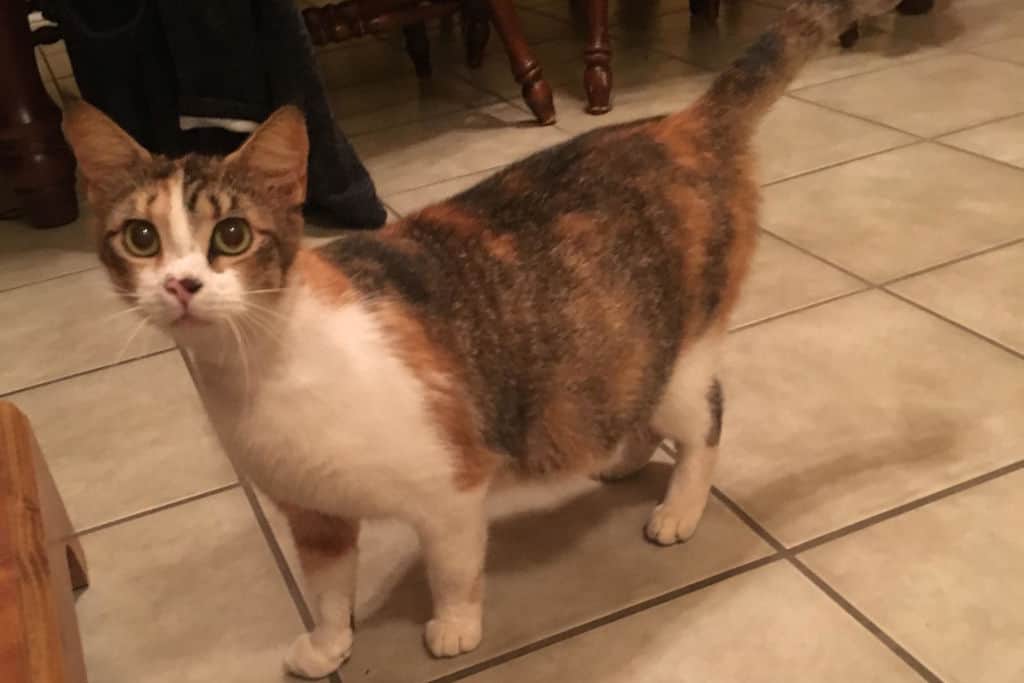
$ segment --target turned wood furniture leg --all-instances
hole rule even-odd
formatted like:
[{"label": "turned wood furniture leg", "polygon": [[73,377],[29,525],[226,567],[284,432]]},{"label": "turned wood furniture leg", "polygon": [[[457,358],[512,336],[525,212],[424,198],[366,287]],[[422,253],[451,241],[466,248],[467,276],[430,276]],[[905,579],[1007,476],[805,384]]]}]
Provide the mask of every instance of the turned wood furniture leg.
[{"label": "turned wood furniture leg", "polygon": [[712,23],[717,22],[720,9],[720,0],[690,0],[690,11],[692,16],[700,17],[707,21]]},{"label": "turned wood furniture leg", "polygon": [[588,31],[587,44],[584,50],[584,86],[588,103],[586,109],[588,113],[598,115],[610,111],[610,95],[612,86],[611,49],[608,33],[608,0],[587,0],[587,13]]},{"label": "turned wood furniture leg", "polygon": [[430,47],[426,24],[422,22],[414,23],[402,27],[405,40],[405,46],[407,53],[413,61],[417,76],[422,79],[429,78],[431,74]]},{"label": "turned wood furniture leg", "polygon": [[516,82],[521,84],[523,98],[541,125],[548,125],[555,123],[555,112],[551,87],[544,79],[541,67],[533,55],[527,44],[511,0],[489,0],[495,27],[505,46]]},{"label": "turned wood furniture leg", "polygon": [[79,213],[75,191],[75,166],[73,157],[60,129],[61,113],[44,89],[37,68],[24,0],[0,0],[0,120],[0,172],[11,177],[14,189],[30,224],[40,228],[62,225],[74,221]]},{"label": "turned wood furniture leg", "polygon": [[27,418],[11,403],[0,401],[0,681],[7,683],[87,683],[72,587],[86,584],[84,558],[65,509]]},{"label": "turned wood furniture leg", "polygon": [[486,47],[490,36],[490,11],[486,0],[466,0],[462,7],[462,22],[467,66],[473,69],[479,68],[482,64]]}]

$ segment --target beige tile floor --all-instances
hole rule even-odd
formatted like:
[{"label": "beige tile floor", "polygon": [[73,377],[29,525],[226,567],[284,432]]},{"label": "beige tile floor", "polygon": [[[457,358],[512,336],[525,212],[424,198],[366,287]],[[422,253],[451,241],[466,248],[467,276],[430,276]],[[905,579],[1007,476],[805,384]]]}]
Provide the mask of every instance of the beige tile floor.
[{"label": "beige tile floor", "polygon": [[[1017,0],[947,0],[928,18],[884,18],[869,25],[855,51],[823,50],[769,117],[758,139],[765,184],[764,233],[729,345],[725,370],[729,406],[716,494],[696,538],[682,546],[659,550],[641,540],[642,521],[666,481],[667,464],[658,461],[635,480],[612,487],[580,481],[565,490],[516,492],[495,500],[485,641],[478,651],[456,660],[431,661],[418,640],[430,604],[412,532],[396,523],[373,523],[364,536],[356,650],[341,676],[349,682],[518,681],[885,682],[1012,683],[1024,680],[1024,548],[1019,531],[1024,519],[1024,5]],[[94,681],[282,681],[279,656],[308,616],[294,573],[294,553],[275,513],[242,484],[213,439],[184,363],[165,338],[118,314],[79,225],[41,233],[9,220],[0,225],[0,394],[30,414],[92,564],[92,586],[77,599],[87,660]],[[616,110],[602,119],[582,114],[579,31],[564,0],[528,0],[521,11],[556,91],[559,125],[533,128],[495,45],[483,69],[471,73],[458,64],[459,43],[434,31],[436,79],[419,84],[394,38],[347,44],[318,55],[338,114],[366,161],[394,217],[459,191],[523,155],[599,125],[672,110],[691,101],[720,66],[778,12],[780,0],[727,3],[719,32],[691,31],[685,0],[612,3],[617,56]],[[59,45],[40,50],[40,65],[54,98],[75,90],[67,56]]]}]

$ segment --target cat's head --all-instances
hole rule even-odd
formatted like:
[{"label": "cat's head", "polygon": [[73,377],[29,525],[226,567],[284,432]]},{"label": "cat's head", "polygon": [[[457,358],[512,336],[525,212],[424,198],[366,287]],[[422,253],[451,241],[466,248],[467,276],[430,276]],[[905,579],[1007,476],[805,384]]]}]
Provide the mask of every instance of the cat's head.
[{"label": "cat's head", "polygon": [[305,197],[308,142],[303,114],[292,107],[280,109],[256,130],[241,148],[227,157],[188,156],[174,160],[150,154],[97,108],[78,102],[65,114],[64,131],[77,159],[90,207],[98,254],[118,292],[137,305],[143,316],[183,341],[205,329],[227,326],[274,301],[299,248],[303,225],[301,207]]}]

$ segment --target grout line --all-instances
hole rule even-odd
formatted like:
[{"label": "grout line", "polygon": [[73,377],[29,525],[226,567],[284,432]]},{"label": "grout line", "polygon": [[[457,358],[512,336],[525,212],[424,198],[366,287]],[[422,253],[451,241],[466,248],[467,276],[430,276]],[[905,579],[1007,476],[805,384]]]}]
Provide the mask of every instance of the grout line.
[{"label": "grout line", "polygon": [[887,294],[939,319],[977,338],[1010,354],[1019,359],[1024,360],[1024,353],[1013,348],[995,339],[973,329],[959,322],[947,317],[936,311],[921,304],[916,301],[897,292],[886,288],[878,288]]},{"label": "grout line", "polygon": [[241,482],[241,486],[249,503],[254,515],[277,565],[289,593],[296,607],[305,628],[311,632],[315,624],[311,611],[304,598],[296,580],[280,547],[275,537],[271,526],[250,484],[243,478]]},{"label": "grout line", "polygon": [[[921,144],[927,140],[916,138],[882,149],[818,166],[810,169],[806,169],[781,178],[775,179],[760,185],[762,189],[807,176],[849,164]],[[800,99],[792,98],[804,104],[813,104]],[[904,135],[911,135],[902,131],[898,131]],[[827,110],[835,114],[835,110]]]},{"label": "grout line", "polygon": [[802,305],[731,327],[728,330],[729,335],[735,333],[755,327],[813,309],[838,301],[871,291],[875,288],[872,287],[862,287],[857,289],[825,298],[811,303]]},{"label": "grout line", "polygon": [[803,246],[784,237],[777,234],[771,230],[762,226],[761,230],[772,237],[797,250],[804,254],[813,258],[857,280],[870,288],[876,288],[880,286],[874,283],[860,275],[824,257],[817,254]]},{"label": "grout line", "polygon": [[942,679],[889,635],[879,626],[850,602],[823,579],[806,566],[797,557],[787,557],[788,561],[806,578],[869,632],[924,680],[928,683],[943,683]]},{"label": "grout line", "polygon": [[936,675],[866,615],[859,610],[827,582],[811,570],[795,555],[795,551],[787,548],[737,504],[717,488],[712,488],[713,495],[767,543],[776,549],[778,556],[783,558],[843,610],[928,683],[943,683],[941,679]]},{"label": "grout line", "polygon": [[887,280],[877,286],[883,288],[887,288],[892,285],[900,283],[918,276],[930,273],[937,270],[979,257],[1006,248],[1014,246],[1024,241],[1024,237],[1018,237],[1001,243],[986,247],[974,252],[957,257],[939,264],[928,266],[919,270]]},{"label": "grout line", "polygon": [[798,544],[788,549],[789,553],[796,555],[812,549],[917,509],[1024,469],[1024,460],[1019,460],[986,473],[961,482],[853,523]]},{"label": "grout line", "polygon": [[0,394],[0,399],[7,399],[23,392],[41,388],[69,380],[132,363],[175,351],[177,347],[173,346],[161,349],[115,362],[80,371],[73,372],[69,374],[22,387]]},{"label": "grout line", "polygon": [[811,100],[801,96],[797,91],[786,93],[789,97],[808,104],[814,104],[825,110],[844,115],[852,118],[897,132],[915,137],[919,142],[932,139],[927,136],[923,136],[871,118],[852,112],[843,110],[824,103]]},{"label": "grout line", "polygon": [[774,553],[718,573],[708,577],[608,614],[531,643],[490,658],[470,666],[431,680],[428,683],[451,683],[496,666],[524,656],[657,606],[674,600],[737,576],[776,562],[782,559],[782,555]]},{"label": "grout line", "polygon": [[[942,140],[941,136],[928,140],[933,144],[943,147],[947,149],[963,153],[979,159],[999,165],[1012,170],[1018,173],[1022,171],[1021,167],[1005,161],[984,155],[978,152],[952,145],[947,142]],[[992,121],[988,121],[984,123],[992,123]],[[947,135],[943,132],[942,136]],[[1024,112],[1018,112],[1019,115]]]},{"label": "grout line", "polygon": [[[908,39],[910,47],[916,50],[934,47],[939,51],[932,55],[924,55],[916,58],[902,59],[894,63],[888,63],[879,67],[844,75],[824,81],[812,83],[788,90],[787,94],[801,93],[819,87],[860,77],[892,70],[945,57],[953,56],[957,53],[947,48],[920,42],[913,39]],[[887,36],[893,37],[894,34],[884,31]],[[815,60],[813,59],[806,64],[810,64]]]},{"label": "grout line", "polygon": [[197,493],[188,495],[168,502],[159,504],[124,516],[75,531],[73,535],[79,537],[87,535],[158,513],[231,490],[238,486],[240,482],[236,481]]},{"label": "grout line", "polygon": [[[397,192],[389,193],[386,197],[393,198],[406,193],[422,190],[433,186],[452,181],[487,172],[493,173],[515,163],[515,161],[504,164],[502,164],[478,170],[449,177],[442,180],[432,182],[419,186],[403,189]],[[382,198],[381,202],[386,202]]]},{"label": "grout line", "polygon": [[87,267],[32,281],[0,289],[0,294],[4,294],[9,292],[50,282],[64,278],[100,269],[100,266],[89,266]]},{"label": "grout line", "polygon": [[[949,136],[972,130],[991,124],[1003,122],[1024,115],[1023,111],[1014,113],[975,123],[968,125],[942,133],[933,137],[934,141],[939,141],[943,138]],[[959,147],[954,147],[957,149],[963,149]]]}]

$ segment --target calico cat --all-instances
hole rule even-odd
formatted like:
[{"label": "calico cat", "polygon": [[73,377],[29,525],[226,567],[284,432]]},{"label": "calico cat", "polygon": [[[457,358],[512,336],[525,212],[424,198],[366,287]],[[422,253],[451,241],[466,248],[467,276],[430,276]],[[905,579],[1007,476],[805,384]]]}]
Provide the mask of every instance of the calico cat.
[{"label": "calico cat", "polygon": [[891,9],[897,0],[798,0],[697,102],[679,114],[596,130],[521,161],[463,193],[370,235],[352,234],[312,251],[301,247],[308,144],[301,112],[288,107],[273,114],[238,151],[224,158],[151,156],[98,110],[82,103],[68,112],[64,128],[80,165],[95,218],[97,251],[115,287],[186,350],[213,423],[240,471],[281,505],[290,523],[310,590],[317,597],[318,626],[294,642],[285,663],[296,674],[318,678],[337,668],[349,654],[359,520],[387,516],[410,522],[421,536],[435,612],[425,629],[426,647],[437,657],[472,651],[481,640],[486,495],[496,481],[580,473],[622,477],[643,466],[662,437],[678,442],[677,462],[666,493],[645,527],[648,538],[661,545],[684,541],[693,534],[706,503],[721,430],[723,393],[716,376],[717,356],[756,242],[758,189],[749,148],[757,123],[818,45],[863,16]]}]

